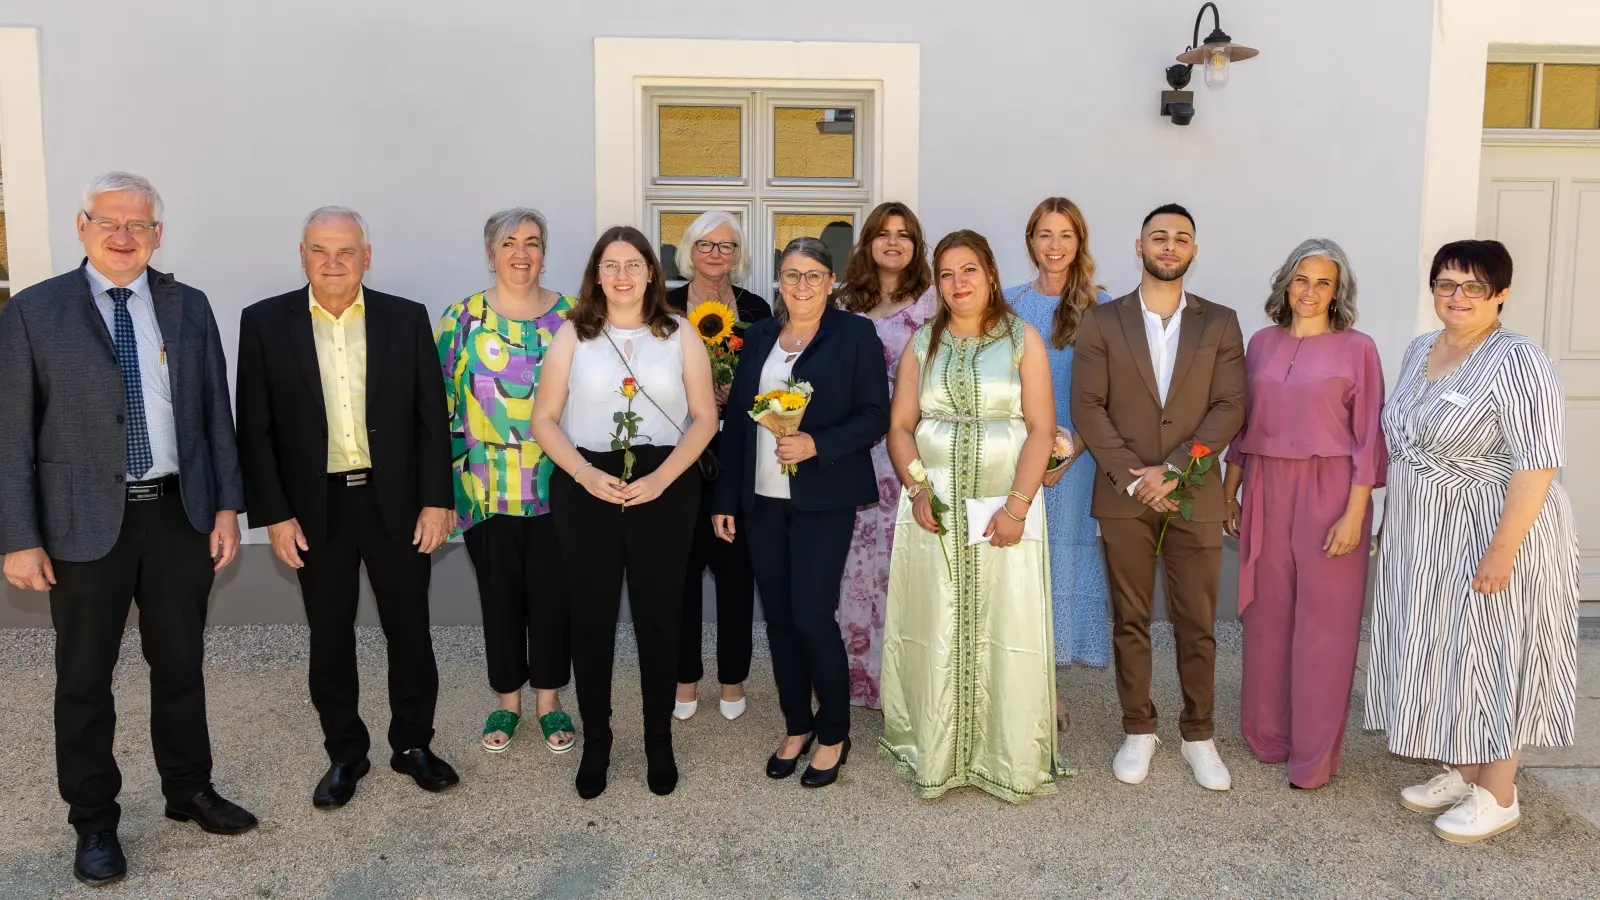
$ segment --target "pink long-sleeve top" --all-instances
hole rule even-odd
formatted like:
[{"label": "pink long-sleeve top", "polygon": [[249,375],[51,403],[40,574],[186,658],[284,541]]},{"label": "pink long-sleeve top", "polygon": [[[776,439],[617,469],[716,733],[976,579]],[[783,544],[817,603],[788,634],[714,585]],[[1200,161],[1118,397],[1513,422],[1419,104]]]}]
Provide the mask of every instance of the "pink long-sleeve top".
[{"label": "pink long-sleeve top", "polygon": [[1352,458],[1352,484],[1384,487],[1388,456],[1381,424],[1384,382],[1378,350],[1369,335],[1352,330],[1297,339],[1278,326],[1269,326],[1252,335],[1246,354],[1248,384],[1246,424],[1229,447],[1225,460],[1232,464],[1252,455],[1288,459],[1347,456]]}]

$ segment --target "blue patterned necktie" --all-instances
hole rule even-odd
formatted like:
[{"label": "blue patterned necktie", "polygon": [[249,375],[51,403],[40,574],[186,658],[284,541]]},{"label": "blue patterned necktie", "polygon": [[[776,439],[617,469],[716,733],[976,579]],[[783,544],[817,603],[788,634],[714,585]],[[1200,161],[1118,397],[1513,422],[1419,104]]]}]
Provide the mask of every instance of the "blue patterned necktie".
[{"label": "blue patterned necktie", "polygon": [[127,303],[134,293],[130,288],[112,286],[107,292],[112,300],[114,309],[114,346],[124,384],[126,408],[126,449],[127,473],[135,480],[141,479],[153,466],[153,458],[146,420],[136,337]]}]

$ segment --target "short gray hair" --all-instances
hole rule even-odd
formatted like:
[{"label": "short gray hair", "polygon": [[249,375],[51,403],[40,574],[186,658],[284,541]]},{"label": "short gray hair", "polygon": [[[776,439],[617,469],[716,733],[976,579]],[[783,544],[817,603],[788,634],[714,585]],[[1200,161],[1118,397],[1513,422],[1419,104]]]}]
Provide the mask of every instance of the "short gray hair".
[{"label": "short gray hair", "polygon": [[312,211],[306,218],[302,227],[302,243],[306,232],[312,224],[331,219],[342,219],[356,223],[361,233],[363,246],[370,246],[370,239],[368,225],[364,218],[359,213],[352,209],[340,206],[325,206]]},{"label": "short gray hair", "polygon": [[1286,327],[1292,322],[1293,314],[1289,306],[1288,289],[1299,264],[1309,258],[1325,258],[1335,264],[1338,274],[1333,301],[1329,308],[1330,324],[1333,331],[1342,332],[1353,327],[1357,319],[1357,284],[1347,256],[1339,244],[1329,239],[1314,238],[1305,241],[1294,249],[1280,268],[1272,275],[1270,295],[1265,305],[1265,313],[1270,320],[1281,327]]},{"label": "short gray hair", "polygon": [[536,209],[524,207],[514,207],[494,213],[488,219],[484,227],[484,239],[486,252],[492,259],[498,246],[524,224],[531,222],[539,228],[541,248],[548,252],[548,232],[547,221],[544,215]]},{"label": "short gray hair", "polygon": [[735,261],[730,271],[731,282],[742,284],[747,277],[749,256],[743,229],[737,217],[727,211],[711,210],[700,214],[688,227],[676,248],[675,261],[678,272],[682,277],[692,278],[694,273],[693,260],[693,245],[723,224],[729,226],[733,232],[739,247]]},{"label": "short gray hair", "polygon": [[163,222],[164,205],[159,193],[148,179],[138,175],[122,171],[111,171],[95,177],[89,182],[84,191],[81,210],[86,213],[97,197],[105,193],[120,192],[128,192],[151,203],[154,221],[158,223]]}]

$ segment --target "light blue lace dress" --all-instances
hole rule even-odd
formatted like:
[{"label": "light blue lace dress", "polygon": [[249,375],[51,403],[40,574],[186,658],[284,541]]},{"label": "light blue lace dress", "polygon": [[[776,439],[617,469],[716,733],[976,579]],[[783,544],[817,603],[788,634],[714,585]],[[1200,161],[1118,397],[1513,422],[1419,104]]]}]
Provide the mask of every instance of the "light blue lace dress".
[{"label": "light blue lace dress", "polygon": [[[1059,666],[1074,662],[1103,667],[1110,663],[1110,630],[1108,618],[1108,589],[1095,521],[1089,513],[1095,465],[1085,452],[1074,461],[1056,487],[1045,489],[1056,659]],[[1017,314],[1034,326],[1046,341],[1054,391],[1058,425],[1075,432],[1071,422],[1070,405],[1073,346],[1058,349],[1050,345],[1049,336],[1058,298],[1039,293],[1030,282],[1007,289],[1004,295]],[[1104,304],[1113,298],[1101,290],[1097,301]]]}]

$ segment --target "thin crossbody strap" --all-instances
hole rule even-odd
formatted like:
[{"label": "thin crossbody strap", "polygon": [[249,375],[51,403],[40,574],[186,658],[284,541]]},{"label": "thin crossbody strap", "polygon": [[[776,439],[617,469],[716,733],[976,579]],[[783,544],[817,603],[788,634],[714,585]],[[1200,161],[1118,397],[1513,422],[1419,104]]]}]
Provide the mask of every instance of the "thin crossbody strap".
[{"label": "thin crossbody strap", "polygon": [[[627,359],[616,344],[608,330],[602,329],[604,333],[638,390],[651,404],[679,433],[681,438],[686,436],[681,426],[668,415],[648,393],[633,371]],[[716,480],[720,474],[720,462],[708,449],[702,451],[697,460],[697,465],[703,478],[710,482]]]}]

